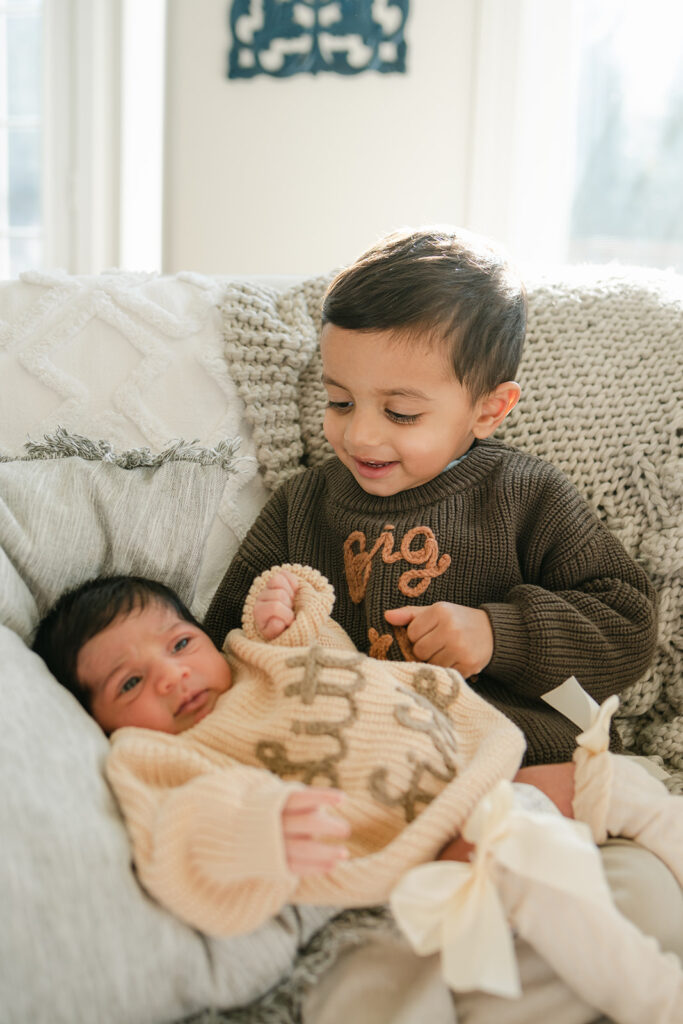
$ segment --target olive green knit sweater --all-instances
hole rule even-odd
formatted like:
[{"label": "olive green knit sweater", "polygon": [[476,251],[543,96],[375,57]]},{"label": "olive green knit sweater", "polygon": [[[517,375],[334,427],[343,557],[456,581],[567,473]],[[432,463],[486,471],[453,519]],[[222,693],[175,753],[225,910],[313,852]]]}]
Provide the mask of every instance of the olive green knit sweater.
[{"label": "olive green knit sweater", "polygon": [[384,610],[408,604],[426,605],[446,601],[485,609],[492,623],[495,653],[485,671],[470,681],[477,691],[507,714],[526,734],[528,764],[571,759],[577,727],[540,700],[540,696],[573,674],[598,703],[636,680],[648,668],[656,640],[656,596],[648,579],[569,482],[554,466],[495,441],[477,442],[465,460],[424,485],[386,498],[366,494],[336,457],[289,480],[272,496],[250,531],[217,590],[206,617],[205,627],[220,647],[229,629],[240,625],[242,608],[252,580],[270,566],[287,561],[314,566],[330,580],[337,596],[333,614],[360,650],[377,658],[410,659],[411,652],[404,633],[385,622]]}]

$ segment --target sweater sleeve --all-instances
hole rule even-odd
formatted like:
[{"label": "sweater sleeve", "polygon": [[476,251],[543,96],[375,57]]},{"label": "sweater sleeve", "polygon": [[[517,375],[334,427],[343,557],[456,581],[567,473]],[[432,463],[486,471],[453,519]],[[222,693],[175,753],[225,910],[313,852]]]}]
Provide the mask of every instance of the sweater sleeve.
[{"label": "sweater sleeve", "polygon": [[294,602],[295,621],[276,638],[267,642],[273,645],[289,647],[307,646],[316,643],[322,646],[337,649],[356,649],[348,635],[340,625],[331,618],[335,597],[332,585],[319,571],[311,567],[297,564],[277,565],[261,574],[252,585],[243,608],[242,627],[247,639],[265,642],[258,631],[254,619],[255,602],[272,574],[285,570],[296,576],[299,585]]},{"label": "sweater sleeve", "polygon": [[621,544],[598,519],[569,482],[563,479],[545,508],[538,510],[522,553],[526,583],[511,588],[504,601],[483,604],[491,621],[494,635],[494,655],[485,672],[525,697],[538,697],[573,673],[598,702],[638,679],[650,665],[656,641],[656,593],[644,571],[630,558]]},{"label": "sweater sleeve", "polygon": [[289,794],[301,786],[285,782],[268,772],[236,763],[220,769],[201,753],[178,742],[178,737],[141,730],[122,730],[115,736],[105,772],[121,807],[131,839],[135,866],[141,883],[155,899],[187,923],[208,934],[221,936],[250,932],[283,908],[299,882],[287,869],[280,813]]}]

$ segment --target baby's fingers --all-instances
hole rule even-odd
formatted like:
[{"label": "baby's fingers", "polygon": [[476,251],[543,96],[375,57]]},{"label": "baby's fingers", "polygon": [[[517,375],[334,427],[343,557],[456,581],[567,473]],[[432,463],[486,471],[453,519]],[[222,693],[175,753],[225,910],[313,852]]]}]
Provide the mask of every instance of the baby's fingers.
[{"label": "baby's fingers", "polygon": [[285,629],[291,625],[294,619],[294,612],[282,605],[278,605],[272,606],[268,605],[259,615],[255,614],[256,625],[264,639],[269,640],[275,639],[283,633]]},{"label": "baby's fingers", "polygon": [[350,833],[349,823],[342,817],[328,812],[323,808],[304,813],[283,813],[283,829],[285,836],[294,838],[298,837],[324,839],[347,838]]},{"label": "baby's fingers", "polygon": [[300,876],[326,873],[332,871],[339,862],[348,859],[348,850],[344,846],[325,843],[309,839],[285,837],[285,844],[286,857],[289,870],[294,874]]},{"label": "baby's fingers", "polygon": [[266,590],[279,590],[284,594],[287,601],[291,603],[299,587],[299,582],[296,576],[291,572],[284,570],[280,570],[269,576],[266,582]]},{"label": "baby's fingers", "polygon": [[330,839],[347,838],[350,833],[349,822],[329,808],[337,804],[343,795],[335,790],[307,788],[290,795],[283,809],[282,816],[282,824],[285,837],[321,839]]},{"label": "baby's fingers", "polygon": [[296,813],[300,812],[304,813],[325,805],[335,806],[341,803],[344,798],[344,793],[340,790],[333,788],[307,786],[303,789],[294,791],[288,798],[285,805],[286,811]]}]

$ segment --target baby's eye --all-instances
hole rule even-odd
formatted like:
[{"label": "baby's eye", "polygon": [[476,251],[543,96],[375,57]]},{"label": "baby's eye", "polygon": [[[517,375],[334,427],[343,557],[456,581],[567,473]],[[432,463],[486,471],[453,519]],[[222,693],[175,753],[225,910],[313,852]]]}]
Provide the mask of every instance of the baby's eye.
[{"label": "baby's eye", "polygon": [[173,648],[174,652],[184,649],[187,645],[190,638],[184,637],[177,641]]},{"label": "baby's eye", "polygon": [[397,423],[409,424],[417,422],[420,418],[420,414],[402,414],[386,408],[385,413],[389,419]]},{"label": "baby's eye", "polygon": [[141,676],[134,676],[125,680],[121,687],[120,692],[125,693],[130,692],[141,680]]},{"label": "baby's eye", "polygon": [[328,400],[327,404],[327,408],[338,411],[344,412],[351,408],[353,404],[351,401],[336,401]]}]

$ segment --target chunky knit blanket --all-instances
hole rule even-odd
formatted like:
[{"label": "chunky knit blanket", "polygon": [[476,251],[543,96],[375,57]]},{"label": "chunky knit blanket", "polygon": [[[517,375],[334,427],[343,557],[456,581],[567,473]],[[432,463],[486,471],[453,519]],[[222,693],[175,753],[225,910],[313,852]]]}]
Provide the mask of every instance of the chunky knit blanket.
[{"label": "chunky knit blanket", "polygon": [[[627,750],[654,757],[674,775],[669,788],[683,793],[683,458],[683,278],[668,272],[609,266],[566,268],[555,274],[528,281],[529,315],[526,348],[519,375],[524,397],[496,436],[555,463],[575,484],[634,558],[641,562],[657,587],[660,601],[659,644],[652,669],[625,693],[617,722]],[[303,465],[318,464],[331,453],[322,434],[322,416],[326,401],[317,346],[321,297],[330,277],[308,279],[283,293],[246,282],[229,287],[222,308],[227,359],[253,428],[258,461],[271,491]]]}]

